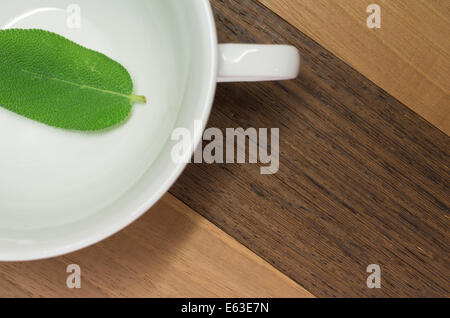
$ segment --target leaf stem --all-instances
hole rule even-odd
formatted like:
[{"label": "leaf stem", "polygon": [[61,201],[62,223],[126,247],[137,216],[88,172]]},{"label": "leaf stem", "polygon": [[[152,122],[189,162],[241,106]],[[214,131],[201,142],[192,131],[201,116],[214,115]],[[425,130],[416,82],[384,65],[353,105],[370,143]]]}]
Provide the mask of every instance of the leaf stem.
[{"label": "leaf stem", "polygon": [[131,100],[135,102],[142,103],[147,103],[147,100],[145,96],[137,95],[132,94],[130,97]]}]

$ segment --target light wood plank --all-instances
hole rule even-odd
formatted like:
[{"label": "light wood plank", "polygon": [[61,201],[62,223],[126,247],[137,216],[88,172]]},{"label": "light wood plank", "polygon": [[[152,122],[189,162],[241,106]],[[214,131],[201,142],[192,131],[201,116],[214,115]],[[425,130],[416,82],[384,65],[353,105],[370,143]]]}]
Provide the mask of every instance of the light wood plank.
[{"label": "light wood plank", "polygon": [[[152,210],[126,230],[101,243],[73,254],[49,260],[21,263],[0,263],[0,297],[196,297],[312,297],[309,293],[205,219],[168,193]],[[82,272],[82,288],[78,290],[68,289],[66,285],[66,267],[70,264],[80,264]]]},{"label": "light wood plank", "polygon": [[[344,0],[258,0],[343,60],[444,132],[450,135],[450,8],[449,1],[429,0]],[[369,15],[366,11],[368,5],[373,3],[380,4],[382,21],[381,29],[369,29],[365,23]]]}]

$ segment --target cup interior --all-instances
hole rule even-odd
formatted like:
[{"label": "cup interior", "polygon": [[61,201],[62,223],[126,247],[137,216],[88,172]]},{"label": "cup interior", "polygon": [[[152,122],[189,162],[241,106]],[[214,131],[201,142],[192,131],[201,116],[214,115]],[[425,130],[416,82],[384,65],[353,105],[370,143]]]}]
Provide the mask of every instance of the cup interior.
[{"label": "cup interior", "polygon": [[[84,46],[106,54],[126,67],[133,78],[136,94],[146,95],[149,102],[145,105],[135,104],[132,114],[125,124],[103,132],[83,133],[57,129],[26,119],[0,107],[0,260],[26,260],[56,256],[90,245],[120,230],[142,214],[165,193],[181,172],[185,165],[172,161],[171,151],[175,142],[170,139],[174,127],[185,127],[198,136],[207,120],[214,92],[217,63],[217,45],[211,9],[207,0],[118,0],[102,1],[78,0],[75,8],[70,0],[17,0],[2,5],[0,13],[0,26],[4,28],[41,28],[60,34]],[[74,14],[79,14],[80,28],[73,24]],[[202,127],[194,127],[194,120],[200,120]]]}]

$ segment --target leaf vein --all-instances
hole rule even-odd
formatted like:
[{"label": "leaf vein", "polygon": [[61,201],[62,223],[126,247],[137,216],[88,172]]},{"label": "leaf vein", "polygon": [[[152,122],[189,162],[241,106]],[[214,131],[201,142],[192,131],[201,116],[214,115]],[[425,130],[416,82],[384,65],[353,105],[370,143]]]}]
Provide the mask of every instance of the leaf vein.
[{"label": "leaf vein", "polygon": [[[82,89],[88,89],[100,92],[102,93],[114,95],[126,98],[130,100],[134,100],[132,95],[127,95],[113,91],[110,90],[106,90],[87,85],[77,83],[61,79],[54,77],[47,77],[51,80],[56,81],[70,85],[78,87]],[[42,79],[44,76],[38,73],[37,73],[23,69],[21,71],[25,73],[28,73],[38,77]]]}]

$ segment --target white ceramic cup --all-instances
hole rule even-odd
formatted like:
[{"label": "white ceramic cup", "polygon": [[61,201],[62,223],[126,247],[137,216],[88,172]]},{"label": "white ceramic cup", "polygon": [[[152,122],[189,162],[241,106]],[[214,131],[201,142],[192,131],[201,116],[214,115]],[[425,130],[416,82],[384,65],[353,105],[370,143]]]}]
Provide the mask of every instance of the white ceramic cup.
[{"label": "white ceramic cup", "polygon": [[[291,46],[275,46],[232,44],[218,45],[215,24],[209,0],[115,0],[103,1],[81,0],[17,0],[2,4],[0,12],[0,25],[4,28],[42,28],[61,34],[85,46],[104,53],[123,64],[130,72],[135,83],[135,93],[148,96],[148,105],[136,105],[132,115],[126,124],[109,131],[98,133],[75,133],[52,128],[24,118],[0,107],[0,261],[17,261],[47,258],[71,252],[98,242],[124,228],[144,213],[165,194],[184,169],[185,164],[172,162],[171,151],[175,143],[170,137],[174,128],[187,127],[196,138],[192,142],[192,149],[199,143],[210,113],[217,82],[274,80],[291,79],[297,76],[300,64],[299,52]],[[200,126],[193,124],[196,120],[201,122]]]}]

